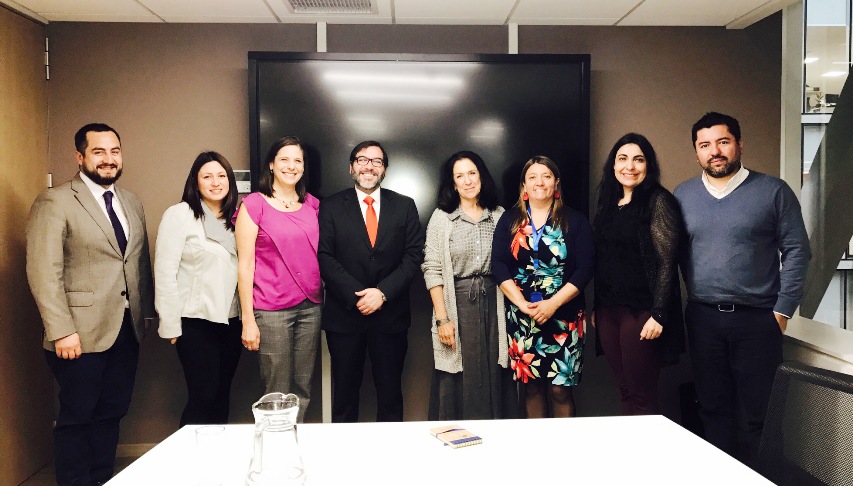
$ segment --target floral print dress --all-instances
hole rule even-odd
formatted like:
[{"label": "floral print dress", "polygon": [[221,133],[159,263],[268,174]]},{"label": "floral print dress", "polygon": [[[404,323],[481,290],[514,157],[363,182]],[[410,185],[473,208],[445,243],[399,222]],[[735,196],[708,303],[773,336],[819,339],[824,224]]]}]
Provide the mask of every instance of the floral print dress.
[{"label": "floral print dress", "polygon": [[514,234],[509,234],[515,212],[508,211],[497,224],[493,249],[493,271],[499,283],[511,279],[529,302],[532,292],[540,292],[545,300],[552,297],[567,283],[575,285],[582,293],[556,311],[552,318],[540,324],[506,300],[510,363],[516,381],[545,380],[551,385],[572,386],[580,383],[583,361],[585,310],[583,290],[591,278],[594,262],[592,230],[586,218],[577,211],[565,208],[568,225],[566,233],[549,219],[544,228],[537,252],[539,263],[535,265],[532,247],[534,243],[533,230],[528,222]]}]

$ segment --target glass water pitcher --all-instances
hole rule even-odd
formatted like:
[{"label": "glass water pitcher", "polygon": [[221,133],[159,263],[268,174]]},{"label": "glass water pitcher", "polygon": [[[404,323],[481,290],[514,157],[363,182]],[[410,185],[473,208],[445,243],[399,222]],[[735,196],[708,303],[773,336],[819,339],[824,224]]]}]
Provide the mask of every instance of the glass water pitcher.
[{"label": "glass water pitcher", "polygon": [[301,454],[298,446],[296,421],[299,407],[299,401],[297,395],[274,392],[265,395],[252,405],[252,411],[255,419],[254,440],[254,453],[250,465],[246,483],[247,486],[296,486],[305,484],[305,474]]}]

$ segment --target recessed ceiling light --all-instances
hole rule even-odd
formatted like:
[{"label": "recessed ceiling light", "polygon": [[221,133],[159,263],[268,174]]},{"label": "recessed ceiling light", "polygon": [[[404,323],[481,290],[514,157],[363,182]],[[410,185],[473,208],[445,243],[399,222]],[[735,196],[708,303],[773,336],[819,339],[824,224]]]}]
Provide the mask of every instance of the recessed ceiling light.
[{"label": "recessed ceiling light", "polygon": [[810,64],[820,59],[816,57],[806,57],[803,62],[805,63],[803,64]]},{"label": "recessed ceiling light", "polygon": [[845,76],[849,73],[845,71],[831,71],[824,73],[820,76],[825,77],[838,77]]}]

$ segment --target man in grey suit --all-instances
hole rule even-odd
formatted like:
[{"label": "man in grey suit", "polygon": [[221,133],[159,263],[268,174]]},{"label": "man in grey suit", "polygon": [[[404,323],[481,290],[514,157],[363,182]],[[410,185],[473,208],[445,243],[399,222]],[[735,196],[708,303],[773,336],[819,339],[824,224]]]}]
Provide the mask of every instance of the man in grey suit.
[{"label": "man in grey suit", "polygon": [[113,185],[122,173],[122,153],[119,133],[105,124],[88,124],[75,134],[76,159],[80,170],[69,182],[40,194],[32,206],[27,227],[27,277],[45,328],[43,345],[48,364],[58,383],[60,408],[54,429],[56,477],[59,485],[82,485],[103,484],[112,477],[121,419],[128,411],[136,372],[139,346],[146,328],[146,318],[154,318],[153,285],[145,219],[141,202],[135,194]]}]

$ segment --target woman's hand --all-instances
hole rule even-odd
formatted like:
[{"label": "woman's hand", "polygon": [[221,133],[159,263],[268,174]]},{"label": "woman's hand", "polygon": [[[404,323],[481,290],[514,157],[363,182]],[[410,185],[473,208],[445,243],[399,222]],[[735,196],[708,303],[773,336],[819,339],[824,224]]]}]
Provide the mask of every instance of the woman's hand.
[{"label": "woman's hand", "polygon": [[663,326],[656,321],[653,317],[649,317],[640,333],[640,340],[648,339],[649,340],[653,339],[657,339],[661,334],[663,330]]},{"label": "woman's hand", "polygon": [[589,321],[592,325],[594,329],[596,326],[595,313],[594,309],[590,314],[589,317]]},{"label": "woman's hand", "polygon": [[175,338],[171,338],[170,340],[170,344],[175,345],[178,339],[177,337]]},{"label": "woman's hand", "polygon": [[454,350],[456,349],[455,330],[455,325],[452,321],[448,321],[438,326],[437,329],[440,342],[445,345],[450,347]]},{"label": "woman's hand", "polygon": [[[534,317],[535,313],[535,309],[531,309],[530,307],[532,304],[526,300],[522,300],[517,306],[520,312],[532,318]],[[515,302],[512,303],[515,304]]]},{"label": "woman's hand", "polygon": [[558,302],[552,298],[544,299],[544,300],[532,303],[528,303],[527,307],[530,312],[527,313],[538,323],[541,324],[549,320],[560,306]]},{"label": "woman's hand", "polygon": [[527,316],[533,317],[534,311],[529,308],[530,302],[525,299],[520,289],[513,280],[508,279],[500,283],[499,287],[508,300]]},{"label": "woman's hand", "polygon": [[260,341],[260,334],[259,329],[254,319],[243,319],[241,339],[245,348],[250,351],[256,351],[259,349]]}]

